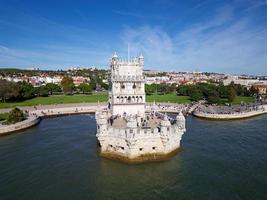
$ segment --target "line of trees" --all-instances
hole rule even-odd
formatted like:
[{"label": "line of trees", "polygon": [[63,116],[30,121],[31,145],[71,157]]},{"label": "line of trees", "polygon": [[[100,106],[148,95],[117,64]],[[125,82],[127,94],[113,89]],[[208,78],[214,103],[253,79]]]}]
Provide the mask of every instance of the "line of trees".
[{"label": "line of trees", "polygon": [[164,84],[152,84],[150,85],[146,84],[145,87],[145,91],[147,95],[156,94],[169,94],[175,92],[177,88],[177,84],[166,84],[162,83]]},{"label": "line of trees", "polygon": [[209,104],[210,103],[213,104],[217,103],[221,103],[222,99],[227,99],[229,103],[230,102],[233,102],[236,96],[253,96],[258,94],[258,90],[252,86],[249,90],[246,87],[239,84],[234,84],[233,82],[227,86],[224,86],[222,82],[221,81],[218,85],[207,83],[200,83],[192,85],[182,85],[178,86],[177,90],[177,94],[180,95],[184,95],[189,96],[191,100],[196,101],[203,100],[207,100]]},{"label": "line of trees", "polygon": [[8,100],[11,101],[19,101],[33,98],[37,96],[40,96],[45,97],[51,95],[58,94],[62,94],[70,95],[74,93],[91,94],[93,90],[99,90],[102,88],[106,90],[108,89],[108,85],[104,83],[103,83],[101,79],[94,80],[93,78],[90,83],[86,82],[82,83],[78,86],[76,87],[73,82],[72,78],[68,76],[65,76],[59,85],[53,83],[49,83],[43,86],[38,87],[34,87],[30,83],[24,82],[17,82],[17,83],[1,79],[0,80],[0,101],[4,102]]}]

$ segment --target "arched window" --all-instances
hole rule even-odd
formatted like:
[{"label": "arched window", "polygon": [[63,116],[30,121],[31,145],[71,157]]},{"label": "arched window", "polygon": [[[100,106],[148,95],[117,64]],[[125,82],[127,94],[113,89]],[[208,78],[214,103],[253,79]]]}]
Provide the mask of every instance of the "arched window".
[{"label": "arched window", "polygon": [[125,85],[123,84],[121,84],[121,89],[125,89]]},{"label": "arched window", "polygon": [[130,103],[131,103],[131,99],[130,95],[127,99],[127,102]]},{"label": "arched window", "polygon": [[136,88],[136,84],[134,83],[132,87],[134,90]]}]

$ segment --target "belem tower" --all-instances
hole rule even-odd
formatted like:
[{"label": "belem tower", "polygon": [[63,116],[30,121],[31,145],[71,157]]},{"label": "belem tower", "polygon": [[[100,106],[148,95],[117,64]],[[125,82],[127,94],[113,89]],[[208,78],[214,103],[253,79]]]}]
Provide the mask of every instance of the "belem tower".
[{"label": "belem tower", "polygon": [[97,130],[96,134],[100,155],[107,158],[116,159],[132,163],[157,160],[161,160],[169,158],[177,153],[180,147],[181,138],[185,131],[185,119],[181,111],[174,119],[170,118],[165,114],[160,113],[155,110],[151,109],[147,113],[146,110],[145,81],[143,73],[144,63],[144,59],[142,55],[140,57],[129,60],[121,60],[115,52],[110,61],[110,67],[111,73],[109,81],[109,98],[107,107],[101,109],[97,109],[96,114]]}]

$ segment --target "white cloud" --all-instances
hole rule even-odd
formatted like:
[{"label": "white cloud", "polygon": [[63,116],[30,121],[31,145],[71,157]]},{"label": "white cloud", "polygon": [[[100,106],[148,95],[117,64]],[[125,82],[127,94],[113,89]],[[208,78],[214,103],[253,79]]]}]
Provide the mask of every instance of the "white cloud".
[{"label": "white cloud", "polygon": [[131,54],[132,55],[134,56],[142,53],[145,55],[148,62],[149,63],[156,63],[157,65],[155,66],[163,66],[168,63],[173,62],[172,57],[174,53],[173,48],[173,42],[171,38],[170,38],[168,34],[158,27],[143,26],[137,29],[135,29],[128,27],[125,28],[121,37],[125,47],[129,42]]},{"label": "white cloud", "polygon": [[146,67],[151,68],[165,69],[183,71],[191,71],[197,68],[203,71],[212,71],[236,73],[250,73],[254,74],[258,73],[267,74],[267,31],[266,27],[258,27],[254,25],[254,21],[248,17],[241,18],[238,20],[233,20],[233,16],[234,8],[230,6],[225,6],[210,20],[202,23],[194,24],[181,32],[170,35],[161,28],[157,26],[151,26],[147,25],[139,27],[125,27],[122,32],[122,40],[125,46],[130,43],[132,52],[137,55],[140,51],[145,55]]}]

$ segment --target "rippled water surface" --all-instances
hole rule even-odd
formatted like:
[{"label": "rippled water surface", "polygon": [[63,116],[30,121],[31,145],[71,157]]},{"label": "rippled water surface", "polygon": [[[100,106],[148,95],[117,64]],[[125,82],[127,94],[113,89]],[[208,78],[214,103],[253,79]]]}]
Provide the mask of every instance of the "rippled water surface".
[{"label": "rippled water surface", "polygon": [[135,165],[128,165],[116,161],[112,161],[98,157],[96,153],[95,129],[95,121],[93,116],[83,115],[44,119],[38,126],[17,134],[0,137],[0,199],[24,200],[35,199],[51,200],[86,199],[222,199],[267,199],[267,115],[239,121],[226,121],[222,122],[208,121],[190,117],[187,118],[187,131],[182,140],[182,151],[175,157],[168,161]]}]

